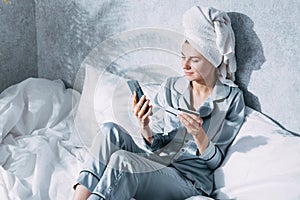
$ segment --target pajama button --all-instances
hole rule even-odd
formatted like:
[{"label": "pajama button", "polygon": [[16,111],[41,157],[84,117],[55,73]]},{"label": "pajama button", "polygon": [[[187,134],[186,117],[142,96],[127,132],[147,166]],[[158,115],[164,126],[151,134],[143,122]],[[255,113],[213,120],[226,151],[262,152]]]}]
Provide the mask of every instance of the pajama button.
[{"label": "pajama button", "polygon": [[185,152],[185,149],[181,149],[181,152]]},{"label": "pajama button", "polygon": [[187,143],[190,141],[188,140],[183,141],[186,143]]}]

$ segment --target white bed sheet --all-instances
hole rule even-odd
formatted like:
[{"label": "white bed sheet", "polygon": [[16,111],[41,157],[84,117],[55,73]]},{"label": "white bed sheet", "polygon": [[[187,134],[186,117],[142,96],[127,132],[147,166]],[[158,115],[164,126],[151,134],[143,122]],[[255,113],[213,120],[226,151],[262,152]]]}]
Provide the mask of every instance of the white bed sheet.
[{"label": "white bed sheet", "polygon": [[33,199],[45,200],[50,199],[71,199],[72,191],[72,184],[80,168],[82,157],[86,152],[75,145],[76,135],[71,133],[74,133],[73,117],[78,105],[80,94],[73,90],[65,88],[62,81],[51,81],[43,79],[36,79],[30,78],[5,90],[0,96],[0,178],[0,200],[13,199],[18,199],[22,200]]},{"label": "white bed sheet", "polygon": [[215,182],[216,188],[213,195],[215,198],[219,199],[266,200],[264,199],[280,200],[284,199],[289,200],[293,200],[300,199],[300,137],[290,133],[279,126],[269,118],[262,114],[247,107],[247,115],[246,120],[237,136],[228,151],[225,159],[222,164],[215,172]]}]

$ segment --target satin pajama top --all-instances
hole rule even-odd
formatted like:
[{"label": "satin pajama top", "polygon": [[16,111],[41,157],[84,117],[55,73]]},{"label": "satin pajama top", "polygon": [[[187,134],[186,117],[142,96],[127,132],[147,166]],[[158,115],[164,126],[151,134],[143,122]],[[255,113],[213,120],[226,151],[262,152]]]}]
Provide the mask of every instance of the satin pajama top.
[{"label": "satin pajama top", "polygon": [[176,108],[182,108],[192,110],[190,103],[191,95],[191,90],[190,81],[184,76],[169,78],[164,82],[155,97],[153,105],[153,113],[150,119],[150,124],[154,137],[152,144],[150,145],[145,144],[146,148],[152,152],[160,156],[167,166],[173,167],[180,171],[184,176],[192,181],[197,189],[200,189],[209,196],[213,190],[213,172],[221,163],[225,156],[227,149],[234,139],[243,123],[245,115],[245,105],[242,92],[239,88],[227,86],[218,81],[216,83],[211,94],[201,106],[196,110],[203,120],[202,126],[206,133],[210,141],[208,147],[201,155],[197,154],[197,147],[192,135],[187,132],[186,128],[182,125],[177,116],[167,112],[162,109],[167,105]]}]

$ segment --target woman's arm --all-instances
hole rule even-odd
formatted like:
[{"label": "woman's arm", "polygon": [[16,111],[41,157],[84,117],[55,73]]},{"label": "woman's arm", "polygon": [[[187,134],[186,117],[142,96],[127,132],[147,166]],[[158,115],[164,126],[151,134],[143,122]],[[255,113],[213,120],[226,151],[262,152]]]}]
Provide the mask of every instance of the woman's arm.
[{"label": "woman's arm", "polygon": [[154,137],[153,136],[151,128],[148,126],[142,129],[142,135],[146,143],[151,146],[151,145],[153,142]]},{"label": "woman's arm", "polygon": [[141,132],[143,137],[148,145],[151,145],[153,140],[153,136],[151,128],[150,129],[149,124],[150,120],[149,117],[151,114],[152,110],[152,106],[150,104],[149,106],[150,100],[146,99],[146,97],[144,94],[142,97],[138,102],[137,98],[137,94],[138,93],[134,92],[133,97],[133,101],[132,108],[133,112],[139,121],[141,128]]},{"label": "woman's arm", "polygon": [[217,141],[213,142],[209,140],[205,132],[202,127],[202,120],[200,117],[193,115],[181,114],[179,117],[180,120],[187,129],[188,132],[193,135],[194,141],[196,142],[198,150],[197,154],[199,158],[205,160],[207,164],[210,169],[216,169],[221,163],[229,146],[232,142],[237,134],[244,120],[244,114],[245,106],[243,96],[241,92],[238,92],[233,99],[225,117],[220,135]]},{"label": "woman's arm", "polygon": [[214,169],[215,169],[220,165],[224,158],[226,154],[228,148],[231,144],[238,133],[244,121],[245,115],[245,105],[242,92],[239,91],[234,97],[228,110],[225,118],[223,124],[221,132],[219,137],[217,141],[211,142],[213,141],[209,141],[209,144],[207,148],[199,157],[201,159],[205,160],[209,168]]},{"label": "woman's arm", "polygon": [[201,154],[205,151],[208,146],[209,142],[209,140],[205,132],[202,127],[203,120],[198,116],[197,115],[187,114],[181,113],[183,114],[179,114],[179,118],[182,123],[186,128],[188,132],[188,133],[192,134],[193,138],[196,143],[199,153]]},{"label": "woman's arm", "polygon": [[[165,107],[166,101],[166,97],[170,97],[171,93],[169,83],[169,79],[167,79],[161,86],[156,95],[153,102],[155,106],[151,106],[151,111],[150,109],[144,114],[146,110],[146,106],[151,102],[145,102],[144,107],[142,102],[147,98],[143,97],[140,102],[137,102],[135,94],[134,93],[133,106],[133,112],[137,117],[140,123],[141,128],[141,132],[145,142],[146,148],[151,151],[155,151],[163,147],[167,144],[173,139],[177,132],[177,127],[167,128],[167,125],[165,123],[165,119],[166,115],[165,111],[160,108]],[[151,123],[150,120],[150,114],[151,116]],[[152,116],[151,114],[152,111]]]}]

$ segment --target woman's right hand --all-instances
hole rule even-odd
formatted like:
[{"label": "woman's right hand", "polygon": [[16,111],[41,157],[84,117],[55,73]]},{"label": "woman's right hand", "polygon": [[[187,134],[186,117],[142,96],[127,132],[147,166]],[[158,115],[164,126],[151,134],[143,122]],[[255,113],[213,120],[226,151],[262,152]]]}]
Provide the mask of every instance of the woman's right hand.
[{"label": "woman's right hand", "polygon": [[144,95],[143,94],[142,98],[138,101],[137,93],[135,92],[134,91],[132,105],[132,110],[134,114],[137,118],[138,119],[142,129],[144,129],[147,127],[148,127],[150,120],[149,116],[150,116],[152,111],[152,107],[150,104],[150,100],[145,98],[147,97]]}]

